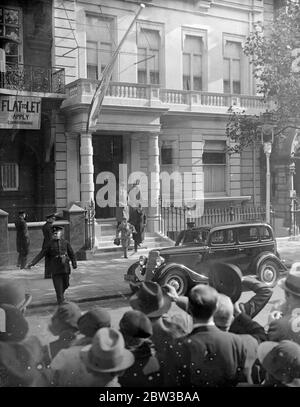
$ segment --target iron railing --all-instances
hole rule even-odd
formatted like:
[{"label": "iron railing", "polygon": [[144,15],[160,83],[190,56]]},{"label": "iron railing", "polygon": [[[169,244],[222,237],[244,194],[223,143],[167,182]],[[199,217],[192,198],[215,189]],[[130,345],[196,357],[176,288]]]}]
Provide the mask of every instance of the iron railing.
[{"label": "iron railing", "polygon": [[[205,209],[201,217],[193,218],[190,214],[190,209],[187,207],[176,207],[172,204],[168,207],[161,206],[160,210],[161,218],[160,216],[161,222],[160,228],[162,233],[174,240],[175,240],[178,233],[186,228],[186,224],[187,220],[191,220],[195,222],[196,227],[217,225],[220,224],[228,224],[249,221],[265,221],[266,215],[266,211],[265,207],[247,206],[236,206],[212,208]],[[271,208],[271,226],[274,226],[274,221],[275,213]]]},{"label": "iron railing", "polygon": [[85,249],[90,250],[94,249],[95,243],[95,204],[93,200],[92,199],[90,203],[85,209]]},{"label": "iron railing", "polygon": [[65,93],[65,72],[64,68],[47,68],[38,66],[24,65],[21,64],[17,65],[12,65],[6,64],[6,72],[0,72],[0,88],[17,90],[20,91],[41,92],[50,93]]}]

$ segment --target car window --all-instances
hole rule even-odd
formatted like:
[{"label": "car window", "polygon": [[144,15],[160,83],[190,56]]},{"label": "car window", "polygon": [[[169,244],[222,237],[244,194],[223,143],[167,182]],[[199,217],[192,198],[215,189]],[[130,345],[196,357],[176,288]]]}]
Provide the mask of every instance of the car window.
[{"label": "car window", "polygon": [[234,230],[230,229],[226,230],[221,230],[213,232],[211,236],[211,244],[213,245],[226,244],[235,243]]},{"label": "car window", "polygon": [[253,242],[258,241],[259,237],[258,232],[258,228],[256,227],[243,227],[238,229],[238,238],[239,242]]},{"label": "car window", "polygon": [[265,240],[264,241],[268,240],[272,240],[273,237],[270,229],[264,226],[260,226],[259,230],[260,234],[260,236],[261,240]]}]

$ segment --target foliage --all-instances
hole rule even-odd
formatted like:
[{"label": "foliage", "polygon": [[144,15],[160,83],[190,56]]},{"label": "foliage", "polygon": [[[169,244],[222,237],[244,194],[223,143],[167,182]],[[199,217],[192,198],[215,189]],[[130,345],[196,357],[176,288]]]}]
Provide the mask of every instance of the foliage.
[{"label": "foliage", "polygon": [[[300,68],[294,69],[297,64],[295,49],[299,49],[300,56],[300,8],[299,1],[288,0],[285,6],[279,9],[271,25],[264,27],[261,22],[256,23],[254,31],[248,37],[243,48],[245,55],[249,57],[257,83],[257,91],[272,108],[267,110],[272,113],[272,123],[275,129],[275,137],[281,134],[288,127],[299,128],[300,110]],[[226,135],[237,144],[230,150],[238,152],[260,138],[261,127],[265,122],[263,117],[249,116],[244,112],[231,108],[226,130]]]}]

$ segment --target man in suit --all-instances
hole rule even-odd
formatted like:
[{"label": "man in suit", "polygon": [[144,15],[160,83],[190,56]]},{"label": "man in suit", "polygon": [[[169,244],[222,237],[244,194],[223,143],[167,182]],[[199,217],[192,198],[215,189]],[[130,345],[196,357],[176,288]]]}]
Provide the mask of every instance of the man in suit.
[{"label": "man in suit", "polygon": [[133,234],[134,246],[134,251],[137,252],[138,246],[142,243],[144,239],[144,235],[146,224],[147,218],[145,213],[140,203],[137,208],[133,208],[132,212],[131,217],[128,222],[133,225],[135,227],[136,233]]},{"label": "man in suit", "polygon": [[214,325],[214,314],[217,308],[218,298],[218,294],[215,289],[206,285],[200,284],[193,287],[190,291],[188,296],[189,300],[189,311],[193,318],[193,328],[192,332],[183,338],[178,339],[168,351],[166,360],[167,362],[163,369],[164,384],[167,386],[214,387],[235,386],[238,382],[246,380],[245,364],[247,355],[247,350],[239,336],[231,333],[222,331]]},{"label": "man in suit", "polygon": [[49,270],[51,274],[57,298],[57,303],[60,304],[64,303],[64,292],[69,286],[69,278],[71,271],[69,262],[71,261],[73,269],[77,268],[76,258],[72,248],[69,242],[62,238],[62,234],[63,226],[54,226],[52,230],[53,230],[52,240],[41,251],[28,265],[27,268],[31,267],[38,263],[41,259],[47,255],[49,258]]},{"label": "man in suit", "polygon": [[[44,237],[42,248],[44,248],[49,244],[52,239],[52,230],[53,224],[56,219],[56,217],[54,213],[53,213],[46,216],[46,221],[42,228],[43,235]],[[46,279],[51,278],[51,274],[49,268],[50,264],[50,260],[48,256],[46,254],[45,257],[45,267],[44,278]]]},{"label": "man in suit", "polygon": [[26,215],[25,211],[20,210],[22,211],[19,211],[18,217],[15,222],[16,232],[16,242],[17,250],[18,254],[17,267],[21,267],[19,268],[23,270],[27,262],[27,258],[29,251],[30,242],[27,224],[25,218],[26,220]]},{"label": "man in suit", "polygon": [[176,240],[175,245],[175,246],[179,246],[180,242],[182,245],[184,244],[196,242],[200,242],[199,233],[199,232],[193,229],[195,226],[195,222],[193,221],[187,221],[187,229],[180,232]]}]

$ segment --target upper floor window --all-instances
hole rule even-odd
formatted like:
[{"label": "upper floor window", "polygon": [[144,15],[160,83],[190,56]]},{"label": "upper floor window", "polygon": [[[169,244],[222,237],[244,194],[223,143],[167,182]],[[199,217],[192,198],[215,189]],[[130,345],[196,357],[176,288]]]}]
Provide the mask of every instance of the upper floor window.
[{"label": "upper floor window", "polygon": [[109,18],[91,15],[87,15],[86,18],[87,29],[86,36],[86,49],[87,71],[87,78],[99,80],[105,67],[110,61],[113,49],[113,38],[112,34],[113,26],[113,20]]},{"label": "upper floor window", "polygon": [[151,84],[160,84],[160,36],[159,31],[151,29],[145,28],[140,28],[137,39],[137,49],[138,53],[137,58],[137,73],[138,83]]},{"label": "upper floor window", "polygon": [[3,191],[14,191],[18,190],[19,186],[19,173],[18,164],[14,163],[4,163],[0,165],[1,171],[1,187]]},{"label": "upper floor window", "polygon": [[8,7],[4,7],[0,6],[0,37],[9,37],[13,40],[18,40],[18,42],[9,42],[5,45],[6,63],[9,64],[17,64],[22,62],[21,47],[20,48],[21,32],[21,10],[16,8]]},{"label": "upper floor window", "polygon": [[242,47],[240,42],[226,41],[224,49],[223,70],[223,80],[224,92],[226,93],[241,94],[241,63]]},{"label": "upper floor window", "polygon": [[188,90],[202,90],[202,79],[203,73],[202,64],[203,42],[201,37],[196,36],[186,35],[184,40],[183,55],[183,89]]},{"label": "upper floor window", "polygon": [[225,142],[211,141],[206,141],[202,158],[204,175],[204,192],[209,193],[224,194],[226,191],[226,172],[227,166],[226,161]]}]

